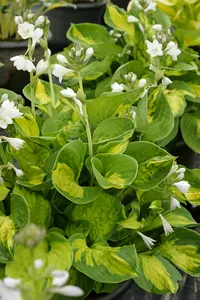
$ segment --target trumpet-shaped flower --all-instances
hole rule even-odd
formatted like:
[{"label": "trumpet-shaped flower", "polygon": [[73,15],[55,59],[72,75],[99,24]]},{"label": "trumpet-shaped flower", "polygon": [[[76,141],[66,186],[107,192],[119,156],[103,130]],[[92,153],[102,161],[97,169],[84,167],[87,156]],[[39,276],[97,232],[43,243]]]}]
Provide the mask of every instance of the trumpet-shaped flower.
[{"label": "trumpet-shaped flower", "polygon": [[22,117],[22,113],[20,113],[20,112],[13,101],[9,101],[9,98],[2,103],[2,104],[0,108],[0,127],[4,129],[6,129],[9,124],[13,124],[13,119],[21,118]]},{"label": "trumpet-shaped flower", "polygon": [[183,192],[183,194],[188,192],[190,187],[190,183],[189,185],[188,181],[180,181],[173,184],[173,186],[175,186],[182,194]]},{"label": "trumpet-shaped flower", "polygon": [[131,15],[127,17],[129,18],[127,19],[128,21],[128,23],[138,23],[139,21],[139,19],[134,16]]},{"label": "trumpet-shaped flower", "polygon": [[66,89],[61,91],[61,93],[64,97],[71,98],[72,98],[72,99],[76,97],[76,93],[72,90],[74,89],[68,88]]},{"label": "trumpet-shaped flower", "polygon": [[170,209],[173,210],[175,210],[177,208],[181,208],[180,202],[175,198],[173,197],[171,197],[170,205]]},{"label": "trumpet-shaped flower", "polygon": [[20,291],[17,287],[20,282],[20,280],[11,278],[5,278],[2,280],[0,280],[0,299],[5,300],[22,300],[21,292]]},{"label": "trumpet-shaped flower", "polygon": [[182,50],[178,49],[177,43],[176,45],[175,43],[171,41],[171,42],[168,43],[166,48],[165,50],[166,54],[170,55],[174,61],[177,61],[177,55],[178,57],[181,53],[181,51]]},{"label": "trumpet-shaped flower", "polygon": [[116,82],[112,84],[112,86],[111,84],[112,92],[123,92],[124,90],[125,89],[123,84],[119,84]]},{"label": "trumpet-shaped flower", "polygon": [[138,87],[144,87],[146,85],[147,81],[147,80],[143,78],[139,80]]},{"label": "trumpet-shaped flower", "polygon": [[41,74],[47,71],[48,67],[48,62],[43,59],[41,59],[36,66],[36,74]]},{"label": "trumpet-shaped flower", "polygon": [[11,169],[15,171],[17,177],[19,177],[23,176],[23,171],[19,169],[17,169],[14,165],[9,162],[8,163],[7,165],[8,169]]},{"label": "trumpet-shaped flower", "polygon": [[67,281],[69,277],[69,273],[67,271],[59,270],[53,270],[51,273],[52,279],[53,277],[52,281],[52,285],[58,287],[60,287],[64,285]]},{"label": "trumpet-shaped flower", "polygon": [[45,20],[44,16],[39,16],[36,21],[35,24],[35,26],[39,26],[43,24]]},{"label": "trumpet-shaped flower", "polygon": [[83,61],[83,62],[87,61],[93,56],[94,52],[93,48],[91,47],[89,47],[86,51],[84,60]]},{"label": "trumpet-shaped flower", "polygon": [[184,177],[184,173],[180,173],[180,175],[179,173],[176,179],[177,180],[182,180]]},{"label": "trumpet-shaped flower", "polygon": [[14,66],[15,66],[17,70],[19,70],[31,72],[35,70],[35,67],[33,63],[27,58],[22,55],[18,55],[20,56],[15,56],[9,59],[14,62]]},{"label": "trumpet-shaped flower", "polygon": [[55,64],[53,70],[52,74],[56,77],[60,78],[59,79],[60,84],[61,83],[63,79],[63,78],[66,74],[73,73],[73,70],[66,68],[58,64]]},{"label": "trumpet-shaped flower", "polygon": [[2,139],[8,142],[14,149],[19,150],[24,146],[25,141],[21,139],[17,138],[1,137],[1,141]]},{"label": "trumpet-shaped flower", "polygon": [[163,54],[162,48],[162,44],[157,41],[159,40],[155,39],[154,40],[151,44],[151,42],[147,40],[146,43],[148,50],[147,48],[147,53],[152,57],[162,56]]},{"label": "trumpet-shaped flower", "polygon": [[166,87],[173,82],[169,79],[169,78],[164,76],[162,79],[162,84],[165,88]]},{"label": "trumpet-shaped flower", "polygon": [[156,3],[152,1],[150,3],[145,10],[145,12],[147,12],[151,10],[154,11],[156,11]]},{"label": "trumpet-shaped flower", "polygon": [[172,227],[162,215],[163,214],[159,214],[160,219],[161,219],[165,234],[167,236],[173,232],[173,228]]},{"label": "trumpet-shaped flower", "polygon": [[68,62],[65,56],[61,54],[58,54],[57,56],[57,60],[61,63],[68,63]]},{"label": "trumpet-shaped flower", "polygon": [[163,26],[160,24],[156,24],[152,26],[152,30],[153,29],[157,31],[162,31],[163,30]]},{"label": "trumpet-shaped flower", "polygon": [[15,16],[15,23],[18,25],[22,23],[23,23],[23,19],[22,16]]},{"label": "trumpet-shaped flower", "polygon": [[[25,23],[20,23],[18,26],[18,32],[17,30],[18,34],[23,38],[21,39],[27,39],[32,37],[34,30],[34,25],[27,22],[23,22]],[[19,20],[18,18],[17,20]]]},{"label": "trumpet-shaped flower", "polygon": [[84,293],[83,290],[78,287],[70,285],[66,285],[68,286],[63,286],[59,288],[52,288],[48,291],[54,294],[59,294],[70,297],[79,297],[83,296]]},{"label": "trumpet-shaped flower", "polygon": [[153,239],[141,233],[142,232],[137,232],[138,236],[139,234],[140,236],[143,240],[146,245],[149,249],[153,249],[151,248],[153,247],[155,242],[157,241]]},{"label": "trumpet-shaped flower", "polygon": [[32,47],[35,47],[36,44],[39,43],[41,38],[42,38],[43,34],[44,34],[43,29],[39,28],[37,28],[37,30],[36,28],[32,34],[31,39],[32,37]]},{"label": "trumpet-shaped flower", "polygon": [[186,172],[186,168],[181,168],[177,170],[176,173],[180,174],[181,173],[185,173]]}]

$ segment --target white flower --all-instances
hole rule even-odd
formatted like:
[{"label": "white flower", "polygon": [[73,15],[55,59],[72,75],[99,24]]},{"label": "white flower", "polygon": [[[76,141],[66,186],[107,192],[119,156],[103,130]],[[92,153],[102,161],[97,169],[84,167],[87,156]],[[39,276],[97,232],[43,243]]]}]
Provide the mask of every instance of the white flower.
[{"label": "white flower", "polygon": [[35,26],[38,26],[44,23],[45,19],[44,16],[39,16],[36,21],[35,24]]},{"label": "white flower", "polygon": [[172,167],[167,177],[169,177],[173,174],[178,170],[178,167],[176,163],[172,166]]},{"label": "white flower", "polygon": [[59,79],[60,84],[61,83],[63,79],[63,78],[66,74],[74,72],[73,71],[73,70],[66,68],[58,64],[55,64],[53,70],[52,74],[56,77],[60,78]]},{"label": "white flower", "polygon": [[180,173],[177,177],[176,180],[182,180],[184,177],[184,173]]},{"label": "white flower", "polygon": [[20,36],[24,39],[26,39],[31,38],[34,31],[34,25],[27,22],[23,22],[25,23],[20,23],[18,26],[18,31],[17,31]]},{"label": "white flower", "polygon": [[37,259],[34,261],[34,265],[35,269],[40,269],[43,265],[44,264],[42,260],[41,259]]},{"label": "white flower", "polygon": [[162,215],[163,214],[159,214],[160,219],[161,219],[165,234],[167,236],[173,232],[173,228],[172,227]]},{"label": "white flower", "polygon": [[67,281],[69,277],[69,273],[67,271],[59,270],[54,270],[51,272],[52,280],[52,285],[58,287],[60,287],[64,285]]},{"label": "white flower", "polygon": [[14,149],[19,150],[24,146],[25,141],[21,139],[17,138],[1,137],[10,144]]},{"label": "white flower", "polygon": [[[11,280],[5,280],[7,278],[4,278],[4,280],[0,280],[0,299],[5,300],[22,300],[21,291],[16,288],[12,288],[9,286],[11,282]],[[7,285],[8,283],[8,287]],[[14,281],[13,282],[14,284]]]},{"label": "white flower", "polygon": [[43,59],[41,59],[38,63],[36,67],[36,74],[41,74],[45,72],[46,72],[46,71],[48,68],[48,62]]},{"label": "white flower", "polygon": [[8,94],[3,94],[1,97],[1,101],[4,102],[2,101],[8,100]]},{"label": "white flower", "polygon": [[71,98],[72,98],[72,99],[76,97],[76,93],[72,90],[74,89],[68,88],[63,90],[62,89],[61,93],[64,97]]},{"label": "white flower", "polygon": [[145,12],[148,12],[149,10],[156,11],[156,3],[155,2],[151,2],[145,10]]},{"label": "white flower", "polygon": [[75,97],[74,99],[73,97],[74,102],[78,105],[81,115],[83,115],[83,113],[82,104],[80,100]]},{"label": "white flower", "polygon": [[154,72],[156,72],[157,68],[152,64],[150,64],[149,69],[150,70]]},{"label": "white flower", "polygon": [[136,81],[137,77],[138,76],[134,73],[133,72],[131,79],[131,81],[132,83]]},{"label": "white flower", "polygon": [[181,173],[185,173],[186,172],[186,168],[181,168],[177,170],[176,173],[180,174]]},{"label": "white flower", "polygon": [[128,23],[135,23],[139,22],[139,19],[134,16],[128,16],[128,17],[127,21],[128,19]]},{"label": "white flower", "polygon": [[158,40],[154,39],[155,40],[151,43],[150,41],[146,41],[147,48],[148,48],[146,52],[152,57],[162,56],[163,54],[162,48],[162,44],[159,43]]},{"label": "white flower", "polygon": [[123,84],[119,84],[116,82],[111,85],[112,91],[113,92],[123,92],[124,90],[124,85]]},{"label": "white flower", "polygon": [[57,60],[61,63],[68,63],[68,62],[64,55],[58,54],[57,56]]},{"label": "white flower", "polygon": [[32,19],[34,17],[34,13],[28,13],[27,17],[29,18],[27,19]]},{"label": "white flower", "polygon": [[32,37],[32,47],[35,47],[36,43],[39,43],[41,38],[42,38],[43,34],[44,34],[43,29],[39,28],[37,28],[32,34],[31,39]]},{"label": "white flower", "polygon": [[135,111],[133,111],[131,115],[133,120],[135,120],[137,115]]},{"label": "white flower", "polygon": [[169,78],[164,76],[162,79],[162,84],[165,88],[166,87],[173,82],[169,79]]},{"label": "white flower", "polygon": [[84,60],[82,61],[84,62],[88,60],[93,56],[94,52],[94,51],[92,47],[89,47],[86,51]]},{"label": "white flower", "polygon": [[2,104],[0,108],[0,127],[4,129],[6,129],[9,124],[13,124],[13,119],[20,118],[23,116],[22,113],[20,113],[17,107],[16,107],[14,102],[8,100],[7,98]]},{"label": "white flower", "polygon": [[19,169],[17,169],[14,165],[9,162],[8,163],[7,165],[8,169],[13,169],[15,172],[17,177],[19,177],[23,176],[23,171]]},{"label": "white flower", "polygon": [[23,23],[23,18],[20,16],[15,16],[15,23],[18,25],[22,23]]},{"label": "white flower", "polygon": [[152,26],[152,30],[153,29],[157,31],[162,31],[163,30],[163,26],[160,24],[156,24]]},{"label": "white flower", "polygon": [[35,66],[34,65],[30,60],[26,58],[22,55],[18,55],[20,56],[15,56],[9,59],[14,62],[14,66],[15,66],[17,70],[21,70],[31,72],[35,70]]},{"label": "white flower", "polygon": [[177,44],[175,44],[175,43],[171,41],[171,42],[168,43],[166,48],[165,50],[166,54],[170,55],[174,61],[177,61],[177,56],[181,54],[181,50],[179,49],[178,48]]},{"label": "white flower", "polygon": [[21,280],[20,279],[16,279],[8,277],[6,277],[3,279],[3,283],[4,283],[6,287],[13,289],[11,288],[16,288],[21,282]]},{"label": "white flower", "polygon": [[143,78],[139,80],[138,87],[144,87],[145,86],[147,82],[146,79]]},{"label": "white flower", "polygon": [[153,249],[151,248],[153,247],[155,242],[157,241],[153,239],[141,233],[142,232],[137,232],[138,236],[139,234],[140,236],[143,240],[146,245],[149,249]]},{"label": "white flower", "polygon": [[70,285],[66,286],[65,286],[58,288],[52,288],[48,291],[54,294],[59,294],[70,297],[80,297],[84,295],[84,294],[83,290],[78,287]]},{"label": "white flower", "polygon": [[138,0],[135,0],[134,3],[137,8],[137,9],[141,10],[142,8],[142,7],[139,2]]},{"label": "white flower", "polygon": [[173,210],[174,210],[178,207],[179,208],[181,208],[180,202],[175,198],[173,197],[171,197],[170,205],[170,209]]},{"label": "white flower", "polygon": [[181,182],[174,183],[173,186],[175,186],[180,192],[184,194],[185,193],[187,193],[189,191],[190,185],[187,181],[179,181]]}]

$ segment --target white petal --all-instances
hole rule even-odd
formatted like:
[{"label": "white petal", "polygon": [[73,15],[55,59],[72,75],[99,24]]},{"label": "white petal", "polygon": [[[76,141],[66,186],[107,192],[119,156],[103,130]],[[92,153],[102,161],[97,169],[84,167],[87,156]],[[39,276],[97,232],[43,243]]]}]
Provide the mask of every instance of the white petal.
[{"label": "white petal", "polygon": [[180,192],[184,194],[185,193],[187,193],[189,191],[190,185],[187,181],[179,181],[181,182],[174,183],[173,186],[175,186]]},{"label": "white petal", "polygon": [[8,277],[6,277],[3,279],[3,283],[4,283],[6,287],[11,288],[15,288],[19,285],[21,281],[20,279],[16,279]]},{"label": "white petal", "polygon": [[56,288],[50,289],[51,294],[52,293],[59,294],[70,297],[79,297],[83,295],[84,294],[83,290],[78,287],[74,286],[73,286],[67,285],[69,286],[64,286],[60,288]]},{"label": "white petal", "polygon": [[41,59],[38,63],[36,67],[36,74],[41,74],[47,71],[48,66],[48,62],[46,61],[43,60],[45,59]]},{"label": "white petal", "polygon": [[18,26],[20,23],[23,23],[23,18],[20,16],[15,16],[15,22]]},{"label": "white petal", "polygon": [[84,62],[88,60],[93,56],[94,52],[94,51],[92,47],[90,47],[86,50]]},{"label": "white petal", "polygon": [[170,208],[171,210],[175,210],[177,208],[181,208],[181,204],[180,203],[176,198],[172,197],[171,196]]},{"label": "white petal", "polygon": [[34,262],[34,266],[36,269],[40,269],[44,264],[42,260],[40,259],[36,259]]},{"label": "white petal", "polygon": [[34,25],[27,22],[25,22],[18,25],[18,31],[17,31],[20,36],[24,39],[27,39],[31,37],[34,31]]},{"label": "white petal", "polygon": [[52,285],[57,287],[61,287],[65,284],[69,277],[69,273],[67,271],[59,270],[55,270],[51,272],[51,276],[53,277],[52,281]]},{"label": "white petal", "polygon": [[6,100],[8,100],[8,94],[3,94],[1,98],[1,100],[2,102]]},{"label": "white petal", "polygon": [[160,218],[161,219],[165,234],[167,236],[173,232],[173,228],[172,227],[162,215],[163,214],[159,214]]},{"label": "white petal", "polygon": [[35,26],[38,26],[44,23],[45,19],[44,16],[39,16],[35,23]]},{"label": "white petal", "polygon": [[164,76],[162,79],[162,85],[166,87],[173,82],[169,79],[169,78]]},{"label": "white petal", "polygon": [[155,2],[151,2],[147,8],[146,7],[145,12],[148,12],[149,10],[156,11],[156,3]]},{"label": "white petal", "polygon": [[72,90],[74,89],[68,88],[63,90],[62,89],[61,93],[63,96],[68,98],[72,98],[76,97],[76,93]]},{"label": "white petal", "polygon": [[186,172],[186,168],[181,168],[177,170],[176,173],[180,174],[181,173],[185,173]]},{"label": "white petal", "polygon": [[116,82],[111,85],[112,91],[113,92],[123,92],[124,90],[124,85],[123,84],[119,84]]},{"label": "white petal", "polygon": [[138,23],[139,21],[139,19],[134,16],[128,16],[128,22],[131,23]]},{"label": "white petal", "polygon": [[57,56],[57,60],[61,63],[68,63],[68,62],[64,55],[58,54]]},{"label": "white petal", "polygon": [[180,173],[177,177],[176,180],[182,180],[184,177],[184,173]]},{"label": "white petal", "polygon": [[81,115],[83,115],[83,113],[82,104],[80,100],[75,97],[73,99],[76,104],[78,105]]},{"label": "white petal", "polygon": [[9,142],[9,143],[14,149],[19,150],[24,146],[25,141],[21,139],[17,138],[12,138],[4,137],[5,140]]},{"label": "white petal", "polygon": [[138,235],[140,235],[144,242],[150,250],[151,248],[152,250],[152,246],[153,247],[155,242],[157,241],[145,235],[140,232],[137,232]]},{"label": "white petal", "polygon": [[147,82],[146,79],[143,78],[139,80],[138,87],[144,87],[145,86]]},{"label": "white petal", "polygon": [[157,31],[162,31],[163,28],[161,24],[156,24],[152,26],[152,30],[153,29]]}]

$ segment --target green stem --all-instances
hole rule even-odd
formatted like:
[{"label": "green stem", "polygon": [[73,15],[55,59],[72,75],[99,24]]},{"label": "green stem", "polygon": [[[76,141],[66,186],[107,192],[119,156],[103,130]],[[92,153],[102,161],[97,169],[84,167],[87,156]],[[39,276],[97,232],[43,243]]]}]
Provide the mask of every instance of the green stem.
[{"label": "green stem", "polygon": [[93,155],[93,149],[92,138],[90,126],[88,118],[87,109],[85,102],[84,96],[83,96],[84,94],[82,78],[80,72],[78,72],[79,83],[80,93],[82,99],[80,99],[83,104],[84,102],[83,107],[83,115],[86,125],[86,131],[88,143],[89,152],[89,156],[92,157]]},{"label": "green stem", "polygon": [[51,97],[52,101],[52,105],[55,109],[56,105],[56,102],[54,90],[53,83],[52,75],[51,71],[51,67],[49,65],[48,70],[48,75],[50,87]]},{"label": "green stem", "polygon": [[41,300],[40,294],[41,296],[40,289],[40,280],[39,282],[38,277],[34,264],[35,258],[34,253],[34,249],[30,249],[31,257],[32,264],[31,267],[31,273],[34,287],[34,291],[35,299],[40,300]]},{"label": "green stem", "polygon": [[7,163],[7,160],[3,147],[2,143],[0,143],[0,154],[4,165],[8,164]]},{"label": "green stem", "polygon": [[[34,85],[33,80],[34,74],[33,76],[33,72],[34,71],[30,72],[30,79],[31,95],[31,106],[34,118],[35,116],[35,108],[34,99],[33,101],[34,97]],[[29,39],[28,44],[29,59],[32,61],[32,54],[33,56],[32,50],[31,39]]]}]

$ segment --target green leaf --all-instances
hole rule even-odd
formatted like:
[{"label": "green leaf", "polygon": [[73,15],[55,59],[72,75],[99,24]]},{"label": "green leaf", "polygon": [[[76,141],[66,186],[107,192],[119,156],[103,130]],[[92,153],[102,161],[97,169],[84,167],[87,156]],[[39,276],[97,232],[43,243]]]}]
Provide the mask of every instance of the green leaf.
[{"label": "green leaf", "polygon": [[126,12],[118,7],[119,6],[111,5],[107,5],[106,13],[105,14],[104,19],[106,23],[106,24],[115,29],[122,32],[123,33],[125,33],[124,37],[127,44],[134,45],[135,43],[135,28],[133,23],[129,23],[128,20],[128,16]]},{"label": "green leaf", "polygon": [[137,256],[134,244],[133,245],[121,247],[109,247],[107,243],[103,242],[99,242],[94,244],[89,247],[87,245],[84,236],[77,234],[70,238],[71,245],[74,251],[74,261],[73,265],[76,269],[85,274],[94,280],[103,283],[115,283],[127,280],[134,277],[138,276],[137,261]]},{"label": "green leaf", "polygon": [[177,118],[183,115],[184,112],[186,107],[186,103],[184,95],[182,91],[178,90],[173,90],[169,92],[165,95],[167,100],[169,104],[174,117],[175,118]]},{"label": "green leaf", "polygon": [[2,185],[0,185],[0,201],[2,201],[6,198],[10,191],[9,189]]},{"label": "green leaf", "polygon": [[127,73],[135,71],[134,72],[138,78],[140,78],[144,72],[144,69],[140,61],[134,60],[132,61],[130,61],[122,65],[117,69],[112,78],[111,83],[118,82],[121,80],[125,81],[124,80],[124,77]]},{"label": "green leaf", "polygon": [[157,91],[155,90],[149,101],[148,106],[149,131],[142,136],[142,139],[148,141],[152,141],[154,142],[164,138],[165,137],[169,135],[169,134],[172,130],[174,126],[174,119],[173,114],[169,105],[161,89]]},{"label": "green leaf", "polygon": [[119,189],[123,189],[131,184],[136,177],[137,173],[138,166],[136,160],[129,156],[121,154],[100,154],[91,159],[92,166],[93,172],[100,186],[104,189],[114,188]]},{"label": "green leaf", "polygon": [[21,229],[27,225],[29,223],[30,219],[30,213],[28,205],[25,198],[21,195],[16,194],[14,191],[13,192],[11,195],[10,210],[11,211],[10,218],[14,221],[15,227],[16,225],[17,230]]},{"label": "green leaf", "polygon": [[136,188],[143,190],[149,190],[153,188],[153,187],[157,185],[165,179],[169,173],[173,164],[175,158],[169,154],[164,150],[152,143],[148,142],[131,142],[124,153],[132,157],[137,161],[139,165],[138,172],[137,176],[132,185]]},{"label": "green leaf", "polygon": [[[79,220],[75,221],[67,220],[67,225],[66,223],[65,231],[66,235],[68,238],[77,233],[79,233],[83,234],[86,238],[89,234],[89,232],[91,228],[90,223],[88,220],[84,220],[84,218],[83,216],[83,220]],[[71,218],[74,219],[76,218]]]},{"label": "green leaf", "polygon": [[186,113],[182,116],[180,125],[183,138],[186,144],[193,150],[198,153],[200,153],[200,111],[196,111],[198,112],[190,113]]},{"label": "green leaf", "polygon": [[108,142],[114,140],[120,140],[125,141],[131,137],[133,133],[134,129],[134,122],[130,119],[128,118],[117,117],[113,118],[110,118],[102,121],[94,131],[92,138],[93,143],[96,144],[100,144]]},{"label": "green leaf", "polygon": [[14,122],[16,129],[22,136],[39,136],[40,134],[38,126],[36,121],[31,113],[26,113],[23,118],[15,119]]},{"label": "green leaf", "polygon": [[168,136],[162,139],[157,142],[158,146],[163,147],[164,147],[170,143],[168,142],[170,142],[177,136],[179,129],[179,118],[176,118],[174,121],[174,127]]},{"label": "green leaf", "polygon": [[[47,234],[46,239],[41,242],[38,246],[34,248],[34,258],[43,260],[44,266],[36,271],[38,277],[43,272],[45,267],[53,267],[54,269],[69,270],[72,264],[73,259],[73,255],[72,248],[70,244],[66,238],[58,233],[51,232]],[[14,250],[15,255],[15,259],[13,263],[6,265],[6,276],[14,278],[20,278],[24,284],[28,284],[31,286],[33,286],[32,276],[30,274],[29,268],[32,263],[33,258],[30,249],[23,246],[17,243]],[[40,287],[42,289],[46,280],[45,278],[40,281],[41,284]]]},{"label": "green leaf", "polygon": [[87,108],[89,120],[90,124],[95,127],[97,126],[104,120],[114,116],[118,113],[125,108],[130,108],[132,104],[133,104],[138,100],[138,96],[139,96],[141,92],[141,88],[124,93],[105,93],[98,97],[87,102]]},{"label": "green leaf", "polygon": [[122,52],[122,48],[114,43],[111,38],[111,37],[105,27],[101,25],[95,24],[85,23],[81,23],[83,24],[75,24],[71,25],[71,26],[67,33],[67,38],[73,42],[76,43],[80,44],[85,47],[91,46],[94,50],[95,54],[96,55],[103,58],[110,57],[117,57],[118,54]]},{"label": "green leaf", "polygon": [[22,187],[18,185],[16,185],[15,184],[14,193],[23,196],[26,201],[28,205],[30,212],[30,222],[39,225],[39,226],[48,228],[50,222],[51,210],[51,205],[50,203],[41,193],[32,191],[26,188]]},{"label": "green leaf", "polygon": [[94,201],[98,197],[101,192],[101,188],[97,187],[91,187],[85,186],[83,187],[79,185],[78,181],[84,162],[86,151],[86,147],[84,143],[80,141],[73,141],[63,147],[60,151],[57,157],[56,162],[54,166],[54,170],[52,173],[52,180],[55,187],[58,191],[60,193],[65,197],[71,201],[79,204],[88,203]]},{"label": "green leaf", "polygon": [[111,195],[105,193],[101,193],[101,194],[97,199],[90,203],[82,205],[76,205],[72,209],[67,209],[65,213],[72,221],[79,221],[84,220],[90,222],[90,229],[89,233],[90,239],[94,241],[99,238],[107,240],[111,235],[121,217],[122,206],[120,202],[117,198]]},{"label": "green leaf", "polygon": [[116,141],[112,141],[105,144],[101,145],[99,145],[96,151],[97,154],[102,153],[118,154],[122,154],[126,149],[128,145],[128,141],[122,142]]},{"label": "green leaf", "polygon": [[110,58],[105,58],[104,60],[100,61],[96,61],[91,63],[82,69],[81,70],[81,74],[84,80],[89,81],[98,79],[101,76],[106,73],[110,70],[111,62],[112,64],[112,59]]},{"label": "green leaf", "polygon": [[[161,214],[163,215],[163,216],[171,226],[176,227],[182,227],[191,225],[195,225],[197,224],[196,222],[191,215],[185,208],[182,207],[172,211],[167,211]],[[155,215],[154,215],[147,217],[144,229],[146,231],[153,230],[162,226],[162,221],[158,214],[155,218]]]},{"label": "green leaf", "polygon": [[159,250],[162,255],[169,260],[179,268],[190,275],[200,277],[200,235],[193,231],[186,228],[176,228],[171,235],[167,237],[163,235],[162,243],[159,247]]},{"label": "green leaf", "polygon": [[111,293],[117,288],[118,284],[113,284],[103,283],[95,282],[94,290],[96,294],[105,293],[109,294]]},{"label": "green leaf", "polygon": [[162,257],[158,255],[151,255],[147,253],[139,254],[138,257],[139,261],[140,273],[139,277],[134,279],[137,284],[143,289],[150,293],[156,294],[160,294],[175,293],[178,289],[178,283],[182,278],[180,274],[167,260]]},{"label": "green leaf", "polygon": [[136,130],[143,133],[148,133],[149,129],[148,118],[148,98],[146,94],[143,98],[138,101],[136,115]]}]

